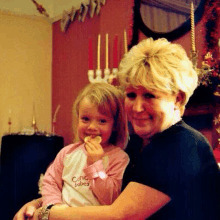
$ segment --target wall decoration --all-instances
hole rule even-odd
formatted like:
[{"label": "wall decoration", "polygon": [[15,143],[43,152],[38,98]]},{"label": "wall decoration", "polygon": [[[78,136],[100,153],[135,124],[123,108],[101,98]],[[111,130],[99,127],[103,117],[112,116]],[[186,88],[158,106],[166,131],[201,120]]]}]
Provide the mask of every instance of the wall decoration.
[{"label": "wall decoration", "polygon": [[71,15],[67,13],[68,12],[64,10],[63,13],[62,18],[60,22],[61,31],[63,32],[67,32],[66,31],[71,21]]},{"label": "wall decoration", "polygon": [[43,6],[39,4],[34,0],[31,1],[36,5],[37,9],[39,12],[40,13],[46,16],[47,17],[49,17],[49,15],[46,11],[46,10]]},{"label": "wall decoration", "polygon": [[93,18],[94,14],[99,15],[100,13],[101,7],[107,2],[104,0],[74,0],[72,8],[67,11],[68,10],[64,10],[60,24],[61,30],[62,32],[66,32],[70,24],[76,20],[81,21],[79,22],[84,22],[85,19],[87,14],[88,14],[90,18]]}]

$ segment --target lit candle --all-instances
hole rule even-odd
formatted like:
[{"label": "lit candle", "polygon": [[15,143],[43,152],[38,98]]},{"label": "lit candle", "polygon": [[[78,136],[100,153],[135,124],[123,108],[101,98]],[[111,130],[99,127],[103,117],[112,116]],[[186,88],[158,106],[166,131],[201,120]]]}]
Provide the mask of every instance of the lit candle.
[{"label": "lit candle", "polygon": [[100,70],[100,49],[101,37],[99,33],[98,37],[98,41],[97,54],[97,69]]},{"label": "lit candle", "polygon": [[106,69],[108,69],[108,34],[106,34]]},{"label": "lit candle", "polygon": [[89,49],[88,47],[89,53],[89,59],[88,66],[89,70],[92,70],[93,68],[93,52],[92,43],[92,39],[90,36],[89,41]]},{"label": "lit candle", "polygon": [[191,48],[192,52],[195,52],[196,51],[195,46],[195,26],[194,21],[195,23],[194,18],[194,6],[192,1],[191,3]]},{"label": "lit candle", "polygon": [[9,118],[8,123],[11,123],[11,110],[9,108]]},{"label": "lit candle", "polygon": [[128,50],[127,47],[127,34],[125,29],[124,31],[124,49],[126,54]]},{"label": "lit candle", "polygon": [[113,68],[118,68],[118,35],[115,35],[114,39],[113,52]]},{"label": "lit candle", "polygon": [[8,122],[9,128],[8,132],[10,135],[11,131],[11,110],[9,108],[9,117]]}]

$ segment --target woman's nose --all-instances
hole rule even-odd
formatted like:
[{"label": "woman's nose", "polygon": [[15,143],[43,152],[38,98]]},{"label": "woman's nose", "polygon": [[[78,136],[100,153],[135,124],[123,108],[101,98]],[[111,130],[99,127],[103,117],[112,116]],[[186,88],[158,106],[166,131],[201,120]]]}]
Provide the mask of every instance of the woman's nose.
[{"label": "woman's nose", "polygon": [[142,99],[137,97],[134,102],[133,107],[133,111],[140,112],[144,111],[144,105],[142,104],[144,104]]}]

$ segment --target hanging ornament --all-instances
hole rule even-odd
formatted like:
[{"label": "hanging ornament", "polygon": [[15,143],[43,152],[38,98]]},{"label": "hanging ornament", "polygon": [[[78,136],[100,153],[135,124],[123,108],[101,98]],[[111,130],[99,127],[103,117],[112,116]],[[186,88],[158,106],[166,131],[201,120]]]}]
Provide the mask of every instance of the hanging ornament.
[{"label": "hanging ornament", "polygon": [[40,13],[46,16],[46,17],[50,17],[49,16],[46,11],[44,7],[36,2],[37,1],[33,0],[31,1],[36,5],[37,9],[39,12]]}]

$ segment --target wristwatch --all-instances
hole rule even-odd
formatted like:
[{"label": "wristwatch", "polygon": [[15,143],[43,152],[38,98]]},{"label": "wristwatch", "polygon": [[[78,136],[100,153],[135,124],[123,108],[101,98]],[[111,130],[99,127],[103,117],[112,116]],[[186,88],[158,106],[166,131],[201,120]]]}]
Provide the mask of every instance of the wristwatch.
[{"label": "wristwatch", "polygon": [[40,213],[39,211],[38,219],[41,220],[48,220],[49,219],[50,209],[55,205],[53,204],[49,204],[47,205],[42,207]]}]

